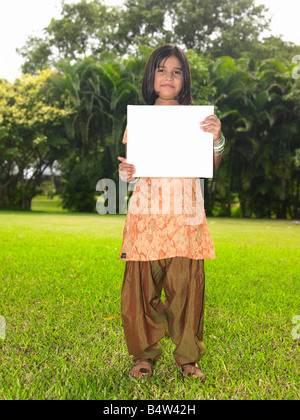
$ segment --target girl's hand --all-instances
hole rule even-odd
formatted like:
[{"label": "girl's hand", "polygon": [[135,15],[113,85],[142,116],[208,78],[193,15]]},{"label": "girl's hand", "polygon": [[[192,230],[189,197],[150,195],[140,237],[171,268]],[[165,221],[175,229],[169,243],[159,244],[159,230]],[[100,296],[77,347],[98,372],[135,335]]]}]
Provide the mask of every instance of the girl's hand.
[{"label": "girl's hand", "polygon": [[200,123],[200,127],[203,131],[212,133],[214,142],[215,142],[221,138],[221,123],[217,116],[213,114],[207,117],[202,121]]},{"label": "girl's hand", "polygon": [[[125,158],[121,157],[118,157],[118,161],[119,160],[123,163],[119,164],[119,175],[122,181],[127,182],[129,182],[135,179],[136,178],[132,176],[136,171],[136,169],[134,165],[127,163]],[[125,178],[123,172],[127,172],[125,174]]]}]

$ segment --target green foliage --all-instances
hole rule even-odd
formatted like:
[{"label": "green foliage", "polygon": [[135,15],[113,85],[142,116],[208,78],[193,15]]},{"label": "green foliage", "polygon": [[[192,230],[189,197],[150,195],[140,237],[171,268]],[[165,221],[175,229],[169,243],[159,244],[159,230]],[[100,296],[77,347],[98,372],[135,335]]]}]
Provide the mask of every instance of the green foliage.
[{"label": "green foliage", "polygon": [[43,181],[40,185],[38,189],[38,193],[49,198],[53,199],[55,192],[56,194],[55,186],[51,184],[53,183],[50,181]]},{"label": "green foliage", "polygon": [[51,47],[47,39],[43,39],[38,37],[31,36],[26,43],[26,45],[22,48],[17,49],[17,52],[22,56],[25,61],[22,65],[22,72],[25,74],[36,74],[38,69],[42,69],[49,68],[51,59],[52,52]]},{"label": "green foliage", "polygon": [[[37,77],[26,76],[12,86],[7,81],[1,81],[0,116],[0,166],[1,172],[0,205],[5,208],[30,208],[30,201],[45,169],[58,161],[65,183],[61,199],[68,210],[95,211],[94,194],[97,181],[104,177],[112,179],[118,184],[118,165],[117,156],[126,154],[121,140],[126,124],[126,108],[128,104],[142,104],[140,88],[143,70],[147,59],[154,47],[165,42],[176,42],[186,49],[191,68],[194,104],[214,104],[216,113],[222,121],[222,125],[227,141],[221,165],[212,180],[206,180],[207,214],[211,214],[216,205],[221,207],[220,215],[230,216],[233,199],[238,195],[242,217],[281,217],[298,218],[300,202],[299,167],[298,163],[300,96],[299,82],[293,77],[295,69],[291,59],[297,52],[298,47],[273,36],[258,42],[258,34],[268,27],[264,6],[255,6],[254,1],[236,0],[229,2],[218,0],[182,0],[175,2],[168,0],[126,0],[122,9],[104,6],[100,0],[82,0],[75,4],[62,3],[62,17],[51,21],[42,38],[31,37],[20,53],[25,60],[23,69]],[[29,181],[25,175],[31,167],[35,176]],[[38,70],[56,67],[56,73],[49,70]]]},{"label": "green foliage", "polygon": [[50,62],[55,63],[61,60],[79,60],[90,54],[98,55],[102,51],[112,50],[113,35],[119,19],[119,13],[116,8],[108,7],[102,4],[102,1],[98,0],[88,1],[82,0],[73,4],[69,4],[62,2],[62,19],[52,19],[50,23],[44,30],[44,34],[43,38],[35,37],[31,36],[23,48],[18,49],[19,54],[21,54],[25,60],[22,67],[23,71],[35,74],[37,69],[41,69]]},{"label": "green foliage", "polygon": [[34,73],[36,68],[44,68],[47,62],[56,63],[62,59],[79,60],[89,55],[99,58],[108,52],[120,57],[126,54],[136,54],[140,46],[146,45],[152,48],[167,42],[177,43],[187,49],[192,49],[199,53],[210,53],[214,58],[223,55],[229,55],[233,57],[240,57],[241,53],[252,52],[254,48],[263,56],[267,48],[261,48],[258,39],[261,32],[269,28],[269,23],[265,15],[266,8],[262,5],[256,6],[254,0],[233,0],[229,2],[221,0],[181,0],[176,2],[169,0],[126,0],[123,7],[112,7],[106,6],[99,0],[88,1],[82,0],[78,3],[70,4],[62,3],[62,19],[52,19],[50,24],[45,28],[43,38],[30,37],[24,47],[18,50],[24,59],[23,70]]},{"label": "green foliage", "polygon": [[36,188],[41,182],[41,178],[46,168],[52,166],[55,160],[64,155],[68,145],[63,128],[63,121],[68,113],[68,109],[61,109],[56,101],[49,101],[46,96],[46,87],[48,79],[53,74],[49,69],[40,72],[37,76],[25,75],[11,84],[4,80],[0,81],[0,146],[1,150],[0,161],[0,174],[1,179],[0,192],[0,208],[30,209],[31,200],[36,194]]},{"label": "green foliage", "polygon": [[229,215],[232,196],[232,192],[238,192],[243,216],[270,217],[275,214],[278,218],[284,218],[288,215],[293,218],[297,218],[299,209],[299,171],[293,164],[292,158],[299,143],[298,134],[300,129],[298,103],[290,100],[289,92],[296,91],[300,88],[291,76],[290,69],[281,61],[274,59],[269,59],[255,65],[253,71],[248,66],[254,64],[247,59],[234,60],[229,57],[222,57],[212,64],[211,71],[212,79],[211,83],[217,87],[217,94],[215,98],[215,103],[221,111],[220,115],[226,136],[228,140],[222,164],[226,172],[218,171],[216,182],[218,193],[217,197],[224,206],[223,213]]},{"label": "green foliage", "polygon": [[192,85],[193,95],[193,101],[195,105],[207,105],[211,103],[211,99],[214,95],[216,90],[210,83],[210,79],[209,70],[210,59],[202,54],[198,54],[193,50],[187,50],[187,56],[191,70]]},{"label": "green foliage", "polygon": [[123,62],[112,62],[108,59],[100,65],[91,57],[73,66],[61,63],[64,72],[51,78],[52,86],[48,92],[62,102],[62,107],[69,106],[71,111],[65,125],[70,144],[68,157],[60,162],[63,176],[65,180],[65,185],[62,195],[63,206],[71,211],[96,211],[95,204],[95,188],[98,181],[102,178],[116,179],[117,157],[120,153],[121,140],[126,124],[127,103],[138,103],[139,90],[136,84],[138,79],[133,70],[135,60],[129,59]]},{"label": "green foliage", "polygon": [[96,212],[95,203],[95,185],[98,180],[96,175],[91,167],[93,162],[88,160],[91,155],[85,158],[84,160],[79,162],[70,169],[70,165],[66,170],[62,165],[64,178],[63,183],[64,185],[62,195],[62,208],[77,212]]}]

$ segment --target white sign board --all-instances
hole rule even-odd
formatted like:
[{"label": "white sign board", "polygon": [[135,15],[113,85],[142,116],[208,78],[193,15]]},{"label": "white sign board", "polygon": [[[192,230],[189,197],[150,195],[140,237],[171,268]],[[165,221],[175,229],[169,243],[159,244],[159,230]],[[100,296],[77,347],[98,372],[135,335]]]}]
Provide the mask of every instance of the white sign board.
[{"label": "white sign board", "polygon": [[127,107],[127,162],[135,165],[136,169],[135,177],[158,177],[213,178],[213,134],[201,131],[199,123],[214,112],[214,106],[163,106],[131,105]]}]

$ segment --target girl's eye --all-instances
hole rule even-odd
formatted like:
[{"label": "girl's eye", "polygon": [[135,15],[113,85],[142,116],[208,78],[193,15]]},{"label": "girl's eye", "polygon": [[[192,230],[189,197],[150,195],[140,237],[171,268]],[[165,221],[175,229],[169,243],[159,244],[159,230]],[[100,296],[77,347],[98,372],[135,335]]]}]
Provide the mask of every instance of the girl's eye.
[{"label": "girl's eye", "polygon": [[[180,70],[176,70],[173,72],[175,76],[182,76],[182,71]],[[157,68],[157,72],[160,73],[164,73],[165,71],[165,69],[163,68]]]}]

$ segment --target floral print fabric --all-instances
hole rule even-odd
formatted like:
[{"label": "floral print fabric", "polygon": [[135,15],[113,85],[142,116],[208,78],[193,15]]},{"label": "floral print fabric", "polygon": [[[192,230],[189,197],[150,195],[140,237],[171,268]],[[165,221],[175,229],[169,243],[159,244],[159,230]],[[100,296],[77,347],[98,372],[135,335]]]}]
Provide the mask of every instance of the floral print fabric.
[{"label": "floral print fabric", "polygon": [[[179,256],[194,259],[215,259],[214,247],[207,224],[199,179],[195,178],[141,178],[135,185],[130,201],[123,234],[123,240],[119,259],[129,261],[147,261],[163,259]],[[127,128],[123,138],[123,143],[127,144]]]}]

